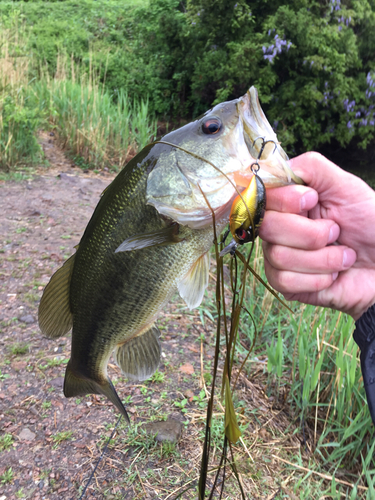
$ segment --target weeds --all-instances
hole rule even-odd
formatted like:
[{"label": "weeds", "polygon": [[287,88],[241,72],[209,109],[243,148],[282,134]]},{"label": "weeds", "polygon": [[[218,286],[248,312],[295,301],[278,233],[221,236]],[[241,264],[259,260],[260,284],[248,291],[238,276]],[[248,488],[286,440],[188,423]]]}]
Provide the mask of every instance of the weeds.
[{"label": "weeds", "polygon": [[44,370],[58,366],[69,363],[68,362],[68,360],[64,358],[56,357],[55,358],[48,360],[46,364],[43,364],[39,365],[39,369]]},{"label": "weeds", "polygon": [[2,434],[4,435],[0,436],[0,451],[3,451],[8,449],[12,446],[13,440],[13,436],[10,434]]},{"label": "weeds", "polygon": [[[156,137],[157,121],[150,116],[147,97],[138,101],[132,98],[122,89],[112,95],[98,81],[98,77],[91,71],[87,73],[66,57],[58,55],[56,73],[52,79],[45,70],[39,71],[39,79],[34,79],[29,76],[36,66],[32,53],[27,53],[27,42],[25,32],[16,26],[11,29],[3,30],[0,40],[0,170],[13,170],[17,165],[34,163],[41,158],[41,151],[36,135],[39,128],[52,126],[61,144],[72,153],[77,164],[83,168],[101,169],[105,166],[116,171],[122,168],[131,157]],[[22,233],[25,228],[19,228],[17,232]]]},{"label": "weeds", "polygon": [[14,355],[22,355],[26,354],[29,350],[29,344],[21,343],[15,343],[11,348],[11,353]]},{"label": "weeds", "polygon": [[4,484],[10,483],[13,481],[14,475],[12,468],[8,468],[1,476],[0,474],[0,483],[6,485]]},{"label": "weeds", "polygon": [[10,375],[5,373],[3,374],[0,368],[0,380],[4,380],[10,377]]},{"label": "weeds", "polygon": [[41,150],[36,137],[36,133],[43,120],[43,115],[29,91],[29,70],[30,58],[26,48],[27,44],[25,33],[17,28],[13,30],[1,30],[0,41],[0,160],[0,169],[9,170],[18,164],[34,163],[40,158]]},{"label": "weeds", "polygon": [[70,440],[73,434],[73,432],[71,431],[61,431],[63,432],[59,432],[52,436],[52,440],[54,444],[53,448],[54,446],[55,450],[63,441]]}]

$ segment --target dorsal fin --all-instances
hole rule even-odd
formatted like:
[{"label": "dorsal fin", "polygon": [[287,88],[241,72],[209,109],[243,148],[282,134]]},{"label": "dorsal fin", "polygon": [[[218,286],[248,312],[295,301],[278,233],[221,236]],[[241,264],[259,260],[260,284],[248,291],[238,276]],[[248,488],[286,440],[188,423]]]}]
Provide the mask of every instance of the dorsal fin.
[{"label": "dorsal fin", "polygon": [[71,277],[74,265],[75,253],[63,265],[58,271],[54,273],[49,282],[44,290],[42,298],[39,306],[38,317],[39,325],[42,332],[45,336],[52,338],[57,338],[62,336],[69,332],[73,325],[73,317],[70,308],[70,285]]},{"label": "dorsal fin", "polygon": [[189,308],[192,309],[199,306],[202,301],[204,294],[204,292],[208,284],[209,277],[210,257],[210,253],[206,252],[196,261],[190,270],[182,280],[178,284],[178,290],[181,296],[184,300]]}]

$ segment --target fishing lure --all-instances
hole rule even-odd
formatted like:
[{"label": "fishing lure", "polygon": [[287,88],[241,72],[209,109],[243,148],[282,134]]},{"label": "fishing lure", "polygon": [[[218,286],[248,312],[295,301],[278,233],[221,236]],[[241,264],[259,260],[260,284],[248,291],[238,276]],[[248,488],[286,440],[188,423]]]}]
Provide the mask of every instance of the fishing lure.
[{"label": "fishing lure", "polygon": [[238,195],[233,202],[231,209],[229,220],[229,230],[233,238],[229,245],[220,252],[220,257],[228,253],[234,254],[237,247],[246,243],[254,241],[258,234],[264,216],[266,201],[266,190],[262,179],[258,176],[255,170],[249,185],[242,194],[242,198]]}]

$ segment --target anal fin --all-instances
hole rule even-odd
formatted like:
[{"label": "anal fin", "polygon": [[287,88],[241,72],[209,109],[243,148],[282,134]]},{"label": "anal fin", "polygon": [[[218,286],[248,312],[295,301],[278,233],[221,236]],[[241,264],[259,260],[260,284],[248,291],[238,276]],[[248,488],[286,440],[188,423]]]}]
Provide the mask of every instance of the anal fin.
[{"label": "anal fin", "polygon": [[125,376],[131,379],[142,381],[151,377],[158,367],[160,361],[161,349],[159,338],[160,334],[159,330],[154,324],[150,328],[140,335],[134,337],[125,343],[116,347],[114,355],[116,362],[121,369]]},{"label": "anal fin", "polygon": [[184,300],[189,308],[192,309],[199,306],[202,301],[204,294],[204,292],[208,285],[210,261],[210,252],[206,252],[196,261],[186,275],[178,284],[178,290],[180,295]]},{"label": "anal fin", "polygon": [[88,394],[100,394],[106,396],[116,407],[129,423],[131,422],[126,411],[110,379],[108,378],[100,383],[94,380],[82,377],[81,377],[74,372],[71,367],[71,361],[69,361],[66,369],[64,383],[64,389],[63,389],[65,397],[70,398],[68,397],[82,396]]}]

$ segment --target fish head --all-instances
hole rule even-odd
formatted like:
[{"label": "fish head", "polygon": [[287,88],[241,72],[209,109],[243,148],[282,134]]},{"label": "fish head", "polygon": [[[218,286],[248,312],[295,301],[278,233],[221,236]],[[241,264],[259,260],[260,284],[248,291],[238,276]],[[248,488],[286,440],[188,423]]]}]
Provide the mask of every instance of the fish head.
[{"label": "fish head", "polygon": [[165,145],[148,177],[146,195],[147,203],[154,206],[159,213],[183,225],[196,229],[204,228],[212,224],[212,214],[214,211],[216,223],[228,219],[231,205],[235,197],[248,186],[253,175],[253,169],[256,168],[266,187],[273,187],[304,182],[293,173],[288,164],[288,159],[260,106],[256,89],[252,86],[245,95],[238,99],[218,104],[198,119],[163,137],[158,143]]}]

